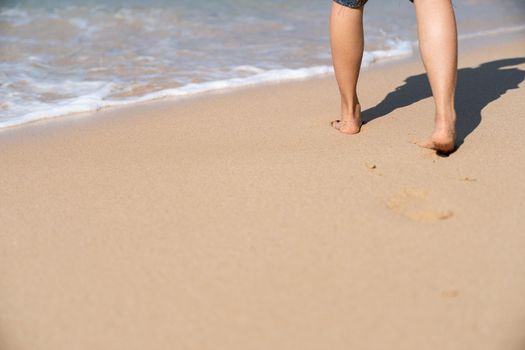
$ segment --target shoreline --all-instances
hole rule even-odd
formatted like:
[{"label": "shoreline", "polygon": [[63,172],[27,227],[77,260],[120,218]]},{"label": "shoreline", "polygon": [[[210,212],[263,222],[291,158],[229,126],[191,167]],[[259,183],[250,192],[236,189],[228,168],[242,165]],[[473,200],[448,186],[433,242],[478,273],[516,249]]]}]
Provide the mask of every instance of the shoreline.
[{"label": "shoreline", "polygon": [[0,228],[0,348],[13,350],[100,349],[329,349],[333,350],[398,348],[407,350],[522,349],[524,344],[525,294],[525,218],[522,213],[525,201],[525,150],[522,146],[525,75],[524,39],[477,49],[460,55],[458,77],[458,133],[464,143],[447,159],[412,144],[413,138],[429,135],[433,126],[433,107],[421,62],[412,61],[363,71],[358,88],[367,122],[358,135],[342,135],[328,125],[340,114],[338,89],[334,76],[245,88],[175,101],[163,100],[27,125],[0,134]]},{"label": "shoreline", "polygon": [[[119,101],[109,102],[111,105],[100,107],[96,110],[69,113],[22,122],[16,124],[0,127],[0,135],[7,130],[27,126],[36,123],[55,121],[66,118],[90,115],[94,115],[98,113],[109,109],[132,108],[138,105],[146,103],[155,103],[163,101],[169,101],[173,102],[190,98],[206,98],[207,94],[221,93],[234,93],[240,89],[261,87],[297,82],[306,81],[310,79],[320,79],[329,78],[335,74],[331,71],[329,72],[316,74],[307,76],[300,78],[286,78],[282,80],[273,80],[261,81],[222,88],[213,88],[210,90],[191,92],[186,95],[153,97],[148,98],[149,95],[153,96],[157,94],[161,95],[167,93],[163,91],[154,92],[141,96],[136,96],[137,101]],[[487,36],[481,37],[481,33],[477,33],[473,36],[467,36],[459,41],[461,49],[464,42],[463,53],[460,49],[460,54],[467,54],[486,45],[496,45],[516,41],[522,38],[525,31],[525,27],[516,31],[506,32],[497,32],[487,31]],[[417,42],[411,43],[413,52],[410,56],[402,56],[390,58],[384,58],[372,63],[368,66],[362,68],[363,71],[374,69],[388,68],[393,65],[413,63],[415,60],[419,60],[419,55]],[[300,75],[299,71],[311,69],[316,67],[307,67],[295,71]]]}]

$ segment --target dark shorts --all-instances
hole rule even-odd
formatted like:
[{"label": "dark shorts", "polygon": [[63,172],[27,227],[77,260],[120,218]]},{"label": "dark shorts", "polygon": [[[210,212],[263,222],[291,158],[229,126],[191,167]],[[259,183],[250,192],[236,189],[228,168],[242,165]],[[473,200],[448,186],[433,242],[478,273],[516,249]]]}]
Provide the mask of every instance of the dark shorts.
[{"label": "dark shorts", "polygon": [[[359,8],[363,6],[367,3],[368,0],[332,0],[339,4],[347,7],[354,8]],[[412,2],[413,2],[413,0],[409,0]]]}]

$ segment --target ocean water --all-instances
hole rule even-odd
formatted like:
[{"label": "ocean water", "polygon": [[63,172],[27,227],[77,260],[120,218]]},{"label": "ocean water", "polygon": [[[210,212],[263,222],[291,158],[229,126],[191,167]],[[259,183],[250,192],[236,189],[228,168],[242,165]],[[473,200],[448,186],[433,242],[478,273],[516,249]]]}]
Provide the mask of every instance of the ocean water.
[{"label": "ocean water", "polygon": [[[179,96],[206,91],[273,81],[299,79],[332,72],[328,29],[331,0],[120,0],[48,0],[18,1],[0,0],[0,129],[37,120],[171,96]],[[365,9],[366,50],[363,65],[367,67],[379,61],[409,56],[416,50],[417,37],[413,5],[407,0],[370,0]],[[460,39],[512,31],[525,31],[525,0],[455,0]]]}]

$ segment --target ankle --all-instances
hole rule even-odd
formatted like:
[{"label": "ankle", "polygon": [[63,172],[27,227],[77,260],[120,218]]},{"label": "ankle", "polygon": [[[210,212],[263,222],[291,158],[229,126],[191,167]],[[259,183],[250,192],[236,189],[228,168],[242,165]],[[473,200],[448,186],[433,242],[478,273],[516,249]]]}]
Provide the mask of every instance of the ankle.
[{"label": "ankle", "polygon": [[341,100],[341,112],[342,116],[345,116],[356,117],[359,115],[360,111],[360,105],[359,101],[357,97],[356,97],[349,101],[344,99]]},{"label": "ankle", "polygon": [[456,114],[455,110],[451,109],[453,110],[449,110],[446,112],[436,112],[435,117],[435,122],[438,123],[451,124],[455,124],[456,120]]},{"label": "ankle", "polygon": [[435,113],[436,119],[449,120],[454,120],[456,116],[456,112],[454,106],[452,105],[449,105],[445,106],[436,106]]},{"label": "ankle", "polygon": [[436,114],[435,119],[435,128],[434,133],[441,134],[454,135],[456,131],[456,117],[455,112],[444,114]]}]

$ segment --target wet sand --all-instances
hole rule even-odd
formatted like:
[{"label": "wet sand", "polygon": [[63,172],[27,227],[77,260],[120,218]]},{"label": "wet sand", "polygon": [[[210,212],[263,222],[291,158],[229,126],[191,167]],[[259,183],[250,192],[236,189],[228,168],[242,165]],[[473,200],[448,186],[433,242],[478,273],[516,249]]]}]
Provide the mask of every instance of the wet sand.
[{"label": "wet sand", "polygon": [[525,185],[524,110],[525,46],[522,39],[461,53],[458,89],[459,150],[445,158],[411,143],[432,133],[433,108],[421,63],[412,61],[364,70],[359,87],[366,122],[360,134],[352,136],[337,133],[328,123],[339,115],[338,89],[333,76],[210,94],[178,101],[160,101],[0,131],[0,348],[8,350],[79,349],[440,349],[521,349],[525,348]]}]

